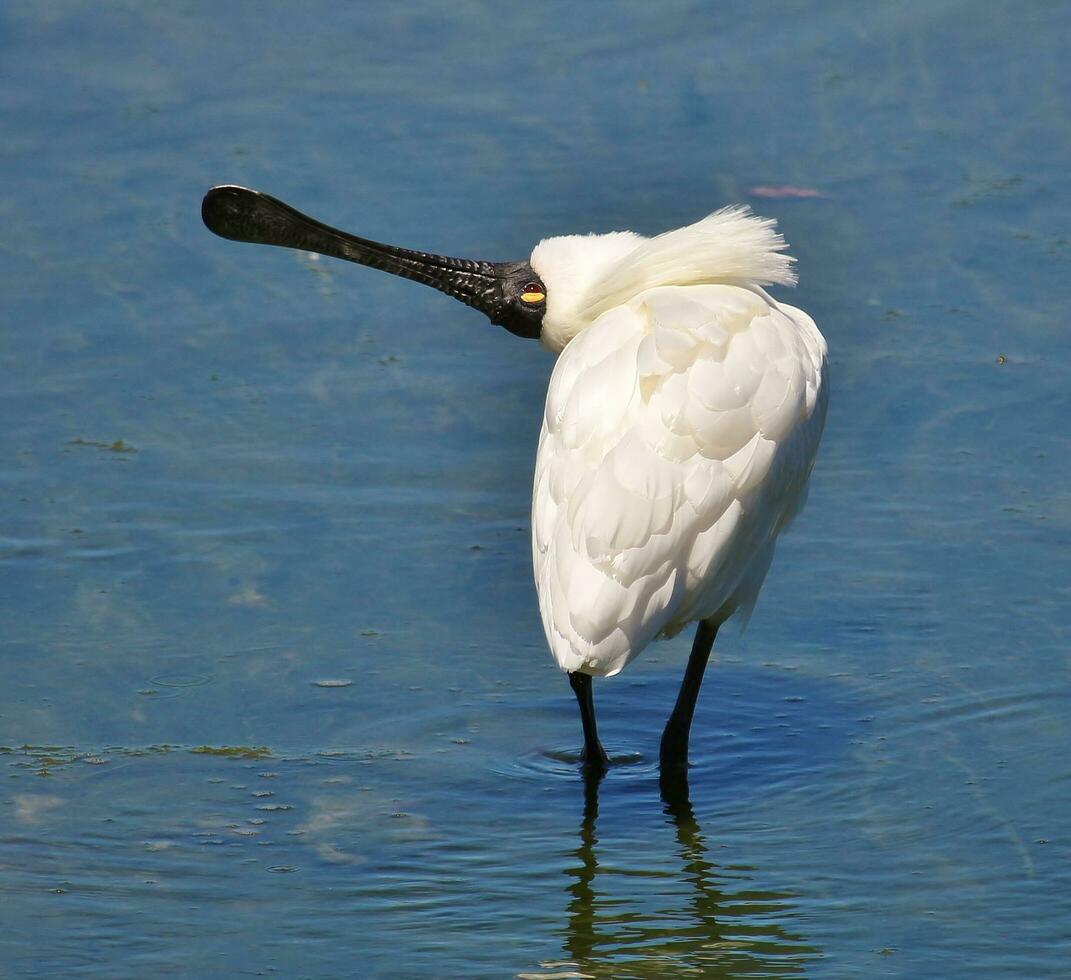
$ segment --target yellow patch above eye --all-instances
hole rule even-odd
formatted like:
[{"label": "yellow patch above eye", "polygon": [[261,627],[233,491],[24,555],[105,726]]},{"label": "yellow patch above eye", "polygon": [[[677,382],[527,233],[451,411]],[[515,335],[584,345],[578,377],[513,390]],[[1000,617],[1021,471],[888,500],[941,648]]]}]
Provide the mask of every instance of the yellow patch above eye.
[{"label": "yellow patch above eye", "polygon": [[521,299],[527,303],[537,303],[543,301],[546,295],[542,292],[535,291],[533,292],[525,292],[521,294]]}]

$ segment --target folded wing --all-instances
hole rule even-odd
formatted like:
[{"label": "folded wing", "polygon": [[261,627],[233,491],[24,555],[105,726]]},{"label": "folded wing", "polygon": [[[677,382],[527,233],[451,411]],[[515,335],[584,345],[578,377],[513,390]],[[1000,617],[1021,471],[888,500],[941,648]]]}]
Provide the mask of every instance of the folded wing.
[{"label": "folded wing", "polygon": [[753,603],[771,558],[775,537],[801,507],[824,418],[825,344],[811,320],[799,310],[773,304],[760,292],[722,284],[648,289],[626,305],[610,309],[571,342],[561,354],[551,377],[537,459],[533,500],[533,558],[542,617],[550,648],[562,669],[614,675],[655,636],[672,634],[694,619],[726,616]]}]

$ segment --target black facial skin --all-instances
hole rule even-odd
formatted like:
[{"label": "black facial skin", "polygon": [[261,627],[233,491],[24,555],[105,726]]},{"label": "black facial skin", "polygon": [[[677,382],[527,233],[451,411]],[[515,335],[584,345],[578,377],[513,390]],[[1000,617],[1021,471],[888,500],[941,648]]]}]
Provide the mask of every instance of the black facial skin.
[{"label": "black facial skin", "polygon": [[[537,339],[540,335],[542,321],[546,308],[545,287],[528,262],[495,264],[501,291],[499,311],[495,316],[488,313],[492,323],[504,327],[510,332],[520,337]],[[540,292],[545,298],[535,303],[523,301],[522,294]]]},{"label": "black facial skin", "polygon": [[[520,337],[538,339],[545,310],[545,287],[527,262],[497,263],[460,259],[399,248],[350,235],[312,219],[269,195],[230,184],[211,188],[202,202],[202,217],[206,226],[219,236],[238,241],[283,246],[327,255],[361,264],[429,285],[484,313],[495,324]],[[535,303],[521,299],[523,293],[543,293],[544,298]]]}]

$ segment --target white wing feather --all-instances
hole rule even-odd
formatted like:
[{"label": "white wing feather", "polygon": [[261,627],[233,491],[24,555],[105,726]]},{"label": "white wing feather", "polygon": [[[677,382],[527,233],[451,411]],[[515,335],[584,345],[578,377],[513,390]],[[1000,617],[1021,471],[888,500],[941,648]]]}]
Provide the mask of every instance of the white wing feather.
[{"label": "white wing feather", "polygon": [[571,341],[560,356],[550,382],[536,466],[533,505],[534,569],[544,626],[552,652],[563,670],[613,675],[658,635],[671,635],[698,618],[723,620],[738,609],[748,614],[769,566],[776,536],[802,506],[825,415],[825,342],[804,312],[774,303],[760,291],[728,285],[652,288],[604,314]]}]

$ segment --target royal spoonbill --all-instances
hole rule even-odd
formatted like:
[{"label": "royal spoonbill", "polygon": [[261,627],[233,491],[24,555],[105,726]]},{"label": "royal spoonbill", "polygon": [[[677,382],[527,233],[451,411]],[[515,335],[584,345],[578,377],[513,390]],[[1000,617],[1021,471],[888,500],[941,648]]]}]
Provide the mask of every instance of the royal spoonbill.
[{"label": "royal spoonbill", "polygon": [[525,261],[498,263],[453,258],[385,245],[336,230],[267,195],[226,184],[208,191],[201,210],[206,227],[228,239],[296,248],[356,262],[431,286],[480,311],[517,336],[536,339],[558,356],[550,381],[536,460],[532,509],[533,563],[542,621],[551,652],[568,677],[580,707],[586,765],[601,769],[608,760],[597,735],[591,678],[616,674],[651,641],[698,623],[680,691],[661,737],[662,767],[686,766],[689,732],[700,685],[718,628],[733,613],[749,616],[771,562],[777,537],[801,509],[823,426],[827,400],[826,342],[807,313],[774,300],[762,287],[796,282],[784,241],[769,221],[739,207],[720,210],[693,224],[650,238],[627,232],[545,239]]}]

